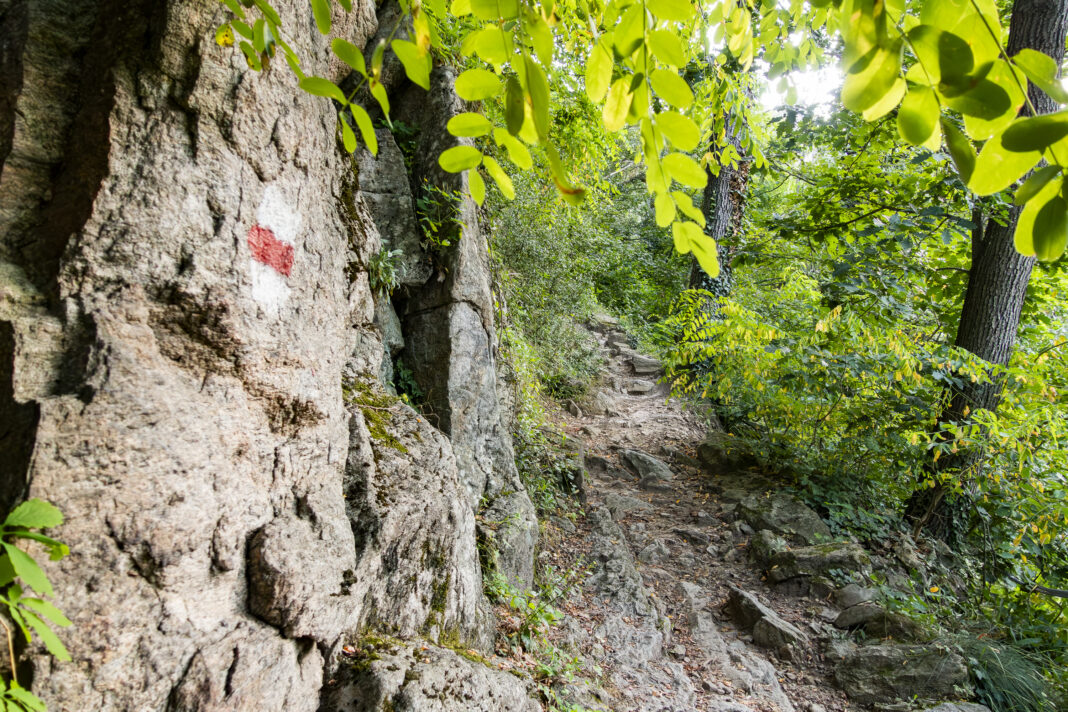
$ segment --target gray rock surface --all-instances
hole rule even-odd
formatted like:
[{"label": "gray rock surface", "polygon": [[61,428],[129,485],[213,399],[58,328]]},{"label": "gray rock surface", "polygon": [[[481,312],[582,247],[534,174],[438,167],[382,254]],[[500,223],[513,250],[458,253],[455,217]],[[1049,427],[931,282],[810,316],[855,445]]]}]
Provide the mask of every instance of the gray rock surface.
[{"label": "gray rock surface", "polygon": [[871,638],[893,638],[897,640],[911,642],[926,638],[924,626],[900,613],[885,610],[882,605],[872,602],[863,602],[841,612],[834,622],[835,626],[841,629],[855,630],[860,629]]},{"label": "gray rock surface", "polygon": [[[218,47],[213,34],[225,11],[212,3],[20,2],[0,16],[0,34],[11,51],[0,53],[0,142],[0,383],[0,415],[4,416],[2,497],[40,496],[58,504],[67,520],[54,534],[73,545],[69,559],[45,563],[59,605],[76,623],[60,633],[76,661],[57,666],[35,646],[25,656],[35,668],[34,689],[55,710],[315,711],[342,640],[364,627],[485,644],[489,629],[476,550],[473,507],[483,495],[522,524],[506,548],[515,578],[529,581],[536,523],[517,480],[495,392],[492,315],[484,239],[468,239],[449,275],[421,304],[437,322],[426,330],[450,356],[441,370],[450,443],[426,418],[375,393],[366,402],[345,397],[344,377],[373,381],[396,341],[376,315],[364,266],[382,243],[368,204],[390,194],[395,219],[384,222],[416,254],[396,146],[383,135],[385,161],[354,164],[336,143],[336,113],[329,101],[300,92],[289,71],[250,72],[240,52]],[[306,71],[338,81],[348,73],[311,22],[307,2],[274,2]],[[333,35],[361,45],[378,29],[372,2],[356,2],[353,12],[335,14]],[[423,287],[430,274],[419,257],[401,277],[411,288]],[[438,80],[435,101],[446,101],[452,82]],[[430,145],[420,148],[429,163],[438,155]]]},{"label": "gray rock surface", "polygon": [[967,686],[968,673],[963,660],[957,653],[933,646],[900,645],[859,646],[838,663],[835,674],[838,684],[852,700],[864,704],[889,701],[894,699],[913,700],[936,700],[954,696],[958,687]]},{"label": "gray rock surface", "polygon": [[647,478],[652,480],[669,481],[674,480],[674,475],[668,465],[661,460],[647,453],[636,450],[623,449],[619,451],[620,458],[632,467],[641,479]]},{"label": "gray rock surface", "polygon": [[397,275],[401,286],[420,286],[427,282],[434,272],[430,256],[421,247],[422,236],[415,211],[414,202],[402,153],[389,129],[376,129],[379,150],[376,158],[362,144],[356,155],[360,191],[381,236],[384,250],[401,250],[397,265]]},{"label": "gray rock surface", "polygon": [[828,541],[831,537],[830,529],[817,513],[792,496],[784,493],[772,492],[765,496],[753,495],[745,498],[737,506],[737,515],[756,531],[767,530],[784,537],[796,544],[807,545]]},{"label": "gray rock surface", "polygon": [[865,588],[855,584],[851,583],[835,591],[833,595],[837,605],[844,609],[863,603],[876,600],[877,592],[875,589]]},{"label": "gray rock surface", "polygon": [[438,646],[377,638],[374,647],[362,648],[355,660],[343,662],[319,712],[540,712],[541,706],[533,698],[535,692],[529,683],[498,669],[471,653],[464,655]]},{"label": "gray rock surface", "polygon": [[634,395],[641,395],[652,391],[656,385],[653,381],[635,378],[630,379],[626,379],[622,388],[626,393]]},{"label": "gray rock surface", "polygon": [[808,636],[794,625],[784,620],[773,610],[758,600],[754,595],[735,586],[730,586],[728,600],[724,607],[725,612],[743,629],[752,629],[753,640],[757,644],[789,656],[792,650],[809,645]]},{"label": "gray rock surface", "polygon": [[698,459],[712,471],[730,471],[743,469],[756,465],[756,460],[748,450],[739,440],[724,432],[716,430],[711,430],[704,441],[697,448]]},{"label": "gray rock surface", "polygon": [[663,370],[663,366],[659,360],[649,356],[637,353],[633,353],[629,355],[629,361],[635,374],[641,376],[646,376],[660,374]]},{"label": "gray rock surface", "polygon": [[[498,393],[490,262],[485,236],[480,232],[475,204],[466,196],[457,202],[455,243],[438,256],[440,277],[407,288],[405,310],[401,317],[406,343],[404,358],[425,396],[427,409],[433,414],[432,423],[450,437],[472,509],[487,501],[489,518],[511,517],[507,526],[497,530],[498,566],[519,588],[529,588],[533,580],[533,544],[537,539],[538,529],[534,508],[520,482],[508,429]],[[432,72],[430,93],[412,85],[400,91],[393,102],[395,117],[418,129],[409,181],[414,186],[425,181],[447,192],[467,195],[466,175],[441,171],[436,159],[443,150],[468,139],[455,139],[445,128],[450,118],[471,108],[453,92],[454,70],[439,66]]]},{"label": "gray rock surface", "polygon": [[978,703],[962,702],[944,702],[935,706],[926,708],[923,712],[990,712],[990,709],[986,706]]},{"label": "gray rock surface", "polygon": [[857,544],[850,542],[836,542],[786,550],[772,556],[768,563],[768,578],[773,583],[784,582],[792,578],[823,576],[836,569],[851,572],[864,572],[870,567],[870,560],[866,551]]},{"label": "gray rock surface", "polygon": [[652,505],[636,497],[611,492],[605,496],[605,505],[613,520],[618,522],[628,513],[632,511],[649,511],[653,510]]},{"label": "gray rock surface", "polygon": [[680,612],[680,622],[686,626],[695,643],[707,659],[706,665],[711,675],[729,681],[734,689],[743,691],[774,709],[784,712],[794,712],[795,708],[779,683],[779,673],[773,665],[761,656],[752,653],[738,641],[729,641],[723,634],[707,610],[708,596],[704,590],[692,583],[682,582],[680,588],[683,600],[683,606]]}]

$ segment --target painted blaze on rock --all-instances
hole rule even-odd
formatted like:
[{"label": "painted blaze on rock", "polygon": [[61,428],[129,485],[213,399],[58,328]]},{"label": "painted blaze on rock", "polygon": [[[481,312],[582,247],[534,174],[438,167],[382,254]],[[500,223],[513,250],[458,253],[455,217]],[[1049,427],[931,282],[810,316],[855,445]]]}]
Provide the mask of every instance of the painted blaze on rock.
[{"label": "painted blaze on rock", "polygon": [[293,246],[280,241],[269,228],[263,227],[257,224],[250,229],[247,238],[249,247],[254,259],[263,264],[271,267],[284,276],[289,276],[291,272],[295,253]]}]

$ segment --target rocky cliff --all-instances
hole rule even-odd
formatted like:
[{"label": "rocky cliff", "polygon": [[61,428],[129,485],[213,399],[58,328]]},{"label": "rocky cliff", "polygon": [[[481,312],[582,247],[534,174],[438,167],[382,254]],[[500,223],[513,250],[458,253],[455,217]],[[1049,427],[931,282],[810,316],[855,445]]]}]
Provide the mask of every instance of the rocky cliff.
[{"label": "rocky cliff", "polygon": [[[260,710],[379,709],[386,699],[398,709],[430,709],[418,701],[433,696],[442,709],[529,709],[526,689],[513,677],[458,660],[441,645],[486,646],[493,623],[482,592],[482,560],[521,583],[529,583],[538,524],[518,478],[496,390],[493,315],[485,240],[469,200],[455,203],[459,239],[442,254],[427,254],[421,246],[414,200],[425,181],[446,191],[463,191],[462,179],[435,170],[447,119],[461,109],[447,70],[436,70],[430,94],[395,79],[396,115],[415,131],[408,161],[384,129],[380,157],[347,155],[338,144],[333,106],[298,90],[295,77],[281,65],[258,74],[212,37],[225,12],[216,2],[14,1],[0,5],[0,386],[1,507],[31,496],[53,501],[68,519],[55,534],[73,547],[70,558],[47,565],[58,603],[75,623],[62,635],[75,661],[57,665],[37,647],[23,653],[35,690],[55,710]],[[306,1],[276,2],[308,71],[343,83],[345,71],[314,28]],[[355,668],[345,653],[367,633],[426,638],[432,652],[406,657],[403,681],[379,665]],[[401,290],[375,300],[366,269],[385,239],[388,249],[401,249]],[[380,29],[372,3],[357,2],[353,12],[335,18],[335,35],[365,46]],[[426,398],[423,415],[389,393],[392,358],[401,354]],[[479,559],[475,513],[481,507],[489,553]]]}]

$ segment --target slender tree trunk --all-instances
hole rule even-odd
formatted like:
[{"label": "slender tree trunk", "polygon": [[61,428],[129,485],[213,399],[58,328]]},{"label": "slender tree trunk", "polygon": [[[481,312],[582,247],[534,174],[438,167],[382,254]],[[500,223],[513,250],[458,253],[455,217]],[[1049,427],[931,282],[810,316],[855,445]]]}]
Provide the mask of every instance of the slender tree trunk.
[{"label": "slender tree trunk", "polygon": [[[955,344],[995,366],[1006,366],[1012,355],[1028,282],[1036,258],[1022,256],[1015,250],[1013,236],[1021,208],[1013,205],[1004,224],[991,220],[984,221],[978,210],[973,214],[972,261]],[[1007,51],[1011,57],[1026,47],[1050,55],[1060,65],[1065,55],[1065,40],[1068,33],[1068,0],[1016,0],[1013,7]],[[968,503],[950,495],[945,487],[916,491],[910,501],[906,513],[921,527],[941,538],[951,540],[963,533],[963,518],[968,512]],[[950,393],[948,405],[939,417],[939,424],[959,422],[977,409],[996,410],[1000,402],[1003,383],[996,376],[991,382],[968,384]],[[982,463],[982,452],[970,450],[938,461],[939,472],[956,471],[967,481]],[[1037,114],[1052,113],[1057,107],[1055,102],[1031,84],[1027,94]],[[1026,105],[1020,115],[1031,114]]]}]

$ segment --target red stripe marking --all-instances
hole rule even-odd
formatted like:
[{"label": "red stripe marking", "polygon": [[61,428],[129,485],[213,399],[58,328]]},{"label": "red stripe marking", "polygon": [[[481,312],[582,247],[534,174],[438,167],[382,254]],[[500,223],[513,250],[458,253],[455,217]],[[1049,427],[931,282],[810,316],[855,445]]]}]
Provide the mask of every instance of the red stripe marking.
[{"label": "red stripe marking", "polygon": [[248,232],[247,241],[254,259],[271,267],[284,276],[289,276],[291,272],[295,255],[294,247],[278,239],[270,229],[255,224]]}]

